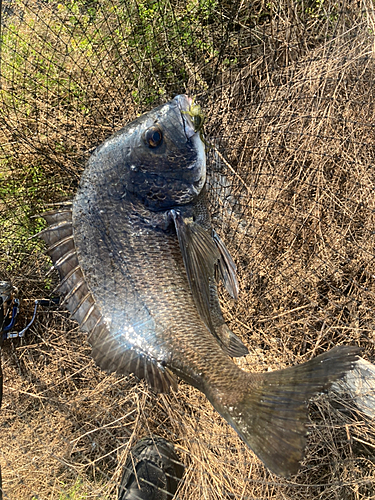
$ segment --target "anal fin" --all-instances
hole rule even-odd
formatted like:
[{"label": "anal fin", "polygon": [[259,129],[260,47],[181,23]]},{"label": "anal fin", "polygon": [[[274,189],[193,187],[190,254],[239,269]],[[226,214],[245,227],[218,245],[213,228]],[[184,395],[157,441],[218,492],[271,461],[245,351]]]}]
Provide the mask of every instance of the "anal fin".
[{"label": "anal fin", "polygon": [[163,366],[154,359],[137,349],[124,345],[121,340],[121,333],[117,336],[110,331],[106,324],[102,321],[94,328],[89,337],[89,341],[92,346],[92,355],[99,367],[104,370],[110,372],[116,372],[120,374],[132,374],[141,379],[145,379],[150,388],[157,393],[168,393],[171,387],[176,391],[178,385],[175,377],[169,369]]}]

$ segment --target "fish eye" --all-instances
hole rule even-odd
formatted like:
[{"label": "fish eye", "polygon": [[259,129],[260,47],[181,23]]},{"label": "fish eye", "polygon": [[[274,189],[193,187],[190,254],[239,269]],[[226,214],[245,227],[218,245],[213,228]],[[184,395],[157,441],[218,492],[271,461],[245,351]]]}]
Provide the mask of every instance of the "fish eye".
[{"label": "fish eye", "polygon": [[199,115],[194,115],[192,118],[193,123],[195,131],[195,132],[199,131],[202,125],[202,117]]},{"label": "fish eye", "polygon": [[163,139],[163,135],[161,129],[157,126],[153,126],[151,127],[145,131],[144,136],[145,141],[148,146],[152,148],[155,148],[160,145]]}]

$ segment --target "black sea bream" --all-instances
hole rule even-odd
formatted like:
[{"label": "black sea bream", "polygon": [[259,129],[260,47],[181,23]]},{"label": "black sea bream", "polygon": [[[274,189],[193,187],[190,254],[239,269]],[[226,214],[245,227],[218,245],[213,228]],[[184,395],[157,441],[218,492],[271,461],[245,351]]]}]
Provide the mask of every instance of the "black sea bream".
[{"label": "black sea bream", "polygon": [[124,374],[132,373],[146,380],[156,392],[167,392],[171,386],[176,390],[178,377],[199,389],[271,471],[284,477],[296,472],[304,452],[307,419],[306,400],[316,393],[322,391],[351,368],[358,351],[355,347],[338,347],[302,365],[274,372],[246,374],[230,358],[247,354],[247,349],[225,324],[217,296],[216,279],[221,279],[229,293],[236,298],[238,291],[235,266],[226,247],[211,226],[206,194],[206,172],[205,149],[197,125],[199,121],[191,112],[193,101],[182,95],[138,118],[101,144],[91,156],[72,204],[58,211],[43,214],[50,226],[40,234],[49,246],[48,252],[60,274],[60,289],[70,312],[88,334],[94,359],[102,369]]}]

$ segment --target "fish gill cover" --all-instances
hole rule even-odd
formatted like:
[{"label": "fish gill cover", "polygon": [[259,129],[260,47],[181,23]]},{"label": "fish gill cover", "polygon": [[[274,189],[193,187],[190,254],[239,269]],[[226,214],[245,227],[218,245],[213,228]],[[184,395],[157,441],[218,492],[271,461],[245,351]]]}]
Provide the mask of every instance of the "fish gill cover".
[{"label": "fish gill cover", "polygon": [[[33,300],[51,295],[58,282],[42,243],[28,238],[45,227],[43,219],[31,217],[73,197],[86,161],[97,145],[132,119],[183,92],[195,97],[205,113],[205,136],[214,147],[207,150],[210,207],[213,225],[235,260],[239,281],[239,299],[235,301],[219,288],[220,300],[227,324],[249,349],[248,355],[235,361],[243,370],[263,372],[301,363],[341,343],[362,346],[364,358],[374,361],[374,93],[374,9],[372,1],[348,2],[222,2],[207,0],[182,2],[156,1],[49,2],[3,0],[1,14],[0,177],[0,280],[10,280],[18,288],[22,306],[17,325],[20,331],[31,317]],[[374,498],[374,425],[341,395],[320,398],[309,405],[311,417],[306,461],[291,482],[280,479],[268,472],[198,391],[181,382],[178,394],[156,396],[134,378],[106,375],[93,363],[87,338],[62,309],[41,311],[25,339],[3,345],[4,396],[0,417],[0,454],[5,498],[115,498],[123,467],[132,447],[140,437],[157,434],[173,442],[186,471],[176,498]]]}]

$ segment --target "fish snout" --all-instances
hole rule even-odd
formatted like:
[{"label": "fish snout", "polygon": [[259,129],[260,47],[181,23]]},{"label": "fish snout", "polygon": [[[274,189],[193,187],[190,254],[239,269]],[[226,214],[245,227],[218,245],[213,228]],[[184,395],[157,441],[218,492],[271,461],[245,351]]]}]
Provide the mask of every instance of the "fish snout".
[{"label": "fish snout", "polygon": [[193,103],[193,99],[185,95],[177,95],[174,99],[177,103],[177,105],[180,110],[183,121],[186,138],[189,139],[196,134],[195,127],[190,114],[190,109]]}]

